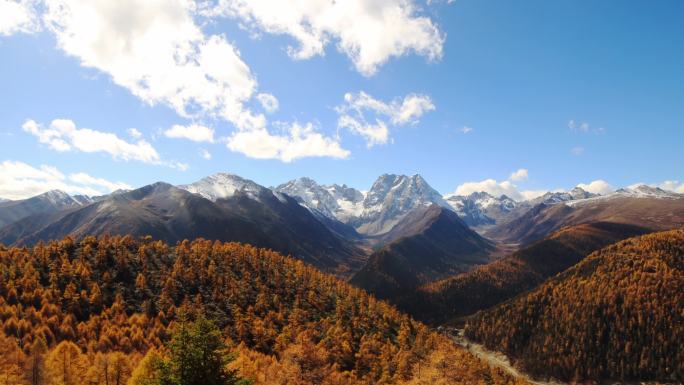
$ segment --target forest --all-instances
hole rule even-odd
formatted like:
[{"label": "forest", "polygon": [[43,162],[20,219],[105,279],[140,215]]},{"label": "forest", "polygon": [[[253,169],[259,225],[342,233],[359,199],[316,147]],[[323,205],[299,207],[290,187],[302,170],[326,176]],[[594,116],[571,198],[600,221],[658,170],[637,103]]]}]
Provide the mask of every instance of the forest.
[{"label": "forest", "polygon": [[[116,384],[145,385],[174,383],[163,378],[181,379],[172,369],[184,372],[177,359],[179,338],[198,339],[216,348],[208,350],[221,365],[221,378],[240,383],[267,384],[509,384],[522,383],[487,365],[456,345],[446,336],[435,332],[392,307],[337,279],[301,262],[271,251],[237,243],[223,243],[204,240],[184,241],[172,246],[148,237],[139,239],[129,236],[87,237],[78,242],[70,238],[38,244],[32,248],[0,246],[0,383],[5,384]],[[194,334],[182,331],[198,329],[202,331]]]},{"label": "forest", "polygon": [[627,239],[593,253],[577,265],[554,277],[536,289],[492,309],[477,313],[468,320],[465,331],[467,338],[484,343],[488,348],[502,351],[531,373],[540,376],[552,376],[559,379],[581,381],[587,379],[644,380],[681,383],[684,379],[684,351],[681,344],[684,339],[684,230],[674,230]]},{"label": "forest", "polygon": [[606,222],[597,222],[567,227],[508,256],[491,263],[476,267],[471,271],[421,286],[416,294],[420,299],[396,304],[399,308],[420,317],[424,321],[442,323],[489,308],[536,287],[549,278],[575,265],[592,252],[627,238],[646,233],[646,229],[636,226]]}]

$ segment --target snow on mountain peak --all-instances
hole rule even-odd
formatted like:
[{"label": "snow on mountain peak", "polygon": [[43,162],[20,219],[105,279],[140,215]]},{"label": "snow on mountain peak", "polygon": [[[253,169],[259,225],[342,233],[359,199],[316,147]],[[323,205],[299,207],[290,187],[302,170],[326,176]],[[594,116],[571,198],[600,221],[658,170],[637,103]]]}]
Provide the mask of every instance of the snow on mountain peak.
[{"label": "snow on mountain peak", "polygon": [[330,218],[337,219],[344,222],[349,218],[359,214],[364,196],[359,190],[342,185],[320,185],[315,181],[307,177],[302,177],[297,179],[289,181],[274,188],[274,190],[294,197],[300,201],[305,207],[316,210]]},{"label": "snow on mountain peak", "polygon": [[257,200],[260,193],[267,189],[252,181],[230,173],[218,173],[204,178],[192,184],[177,186],[187,191],[201,196],[212,201],[232,197],[238,192],[243,193]]},{"label": "snow on mountain peak", "polygon": [[614,194],[617,194],[635,197],[642,197],[665,198],[681,198],[683,195],[672,192],[664,190],[658,187],[654,187],[643,184],[641,185],[628,187],[616,191]]},{"label": "snow on mountain peak", "polygon": [[467,196],[459,195],[449,195],[445,197],[447,201],[458,215],[470,226],[474,226],[497,223],[497,219],[504,216],[517,208],[521,204],[505,195],[496,197],[489,193],[484,191],[474,192]]},{"label": "snow on mountain peak", "polygon": [[63,191],[55,189],[56,190],[51,190],[37,196],[35,198],[49,202],[52,205],[57,207],[64,206],[72,206],[77,205],[79,206],[91,203],[90,198],[86,196],[81,195],[74,197]]},{"label": "snow on mountain peak", "polygon": [[384,174],[376,180],[363,201],[363,210],[359,217],[355,219],[353,224],[359,232],[371,235],[383,234],[388,231],[413,209],[420,206],[435,204],[450,209],[450,205],[443,199],[442,195],[435,190],[418,174],[412,176],[389,174]]}]

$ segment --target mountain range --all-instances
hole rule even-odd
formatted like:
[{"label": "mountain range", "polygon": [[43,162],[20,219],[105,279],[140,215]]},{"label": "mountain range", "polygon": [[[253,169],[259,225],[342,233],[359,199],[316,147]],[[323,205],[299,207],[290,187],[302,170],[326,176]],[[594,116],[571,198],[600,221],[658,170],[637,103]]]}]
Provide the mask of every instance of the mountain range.
[{"label": "mountain range", "polygon": [[321,185],[309,178],[299,178],[270,189],[234,174],[218,173],[191,184],[175,186],[160,182],[129,191],[118,191],[99,197],[74,196],[55,190],[28,199],[0,202],[0,242],[5,244],[28,245],[69,235],[79,237],[90,235],[115,234],[149,235],[170,243],[200,237],[225,241],[239,241],[273,249],[297,257],[322,269],[348,277],[358,273],[356,282],[370,282],[368,277],[388,272],[362,270],[367,260],[376,267],[401,266],[412,277],[402,281],[406,287],[412,287],[468,270],[497,257],[495,243],[531,244],[565,227],[584,223],[603,222],[636,225],[655,231],[684,226],[684,196],[648,186],[624,189],[602,196],[588,192],[578,187],[568,192],[550,192],[529,201],[516,201],[505,195],[496,197],[486,192],[478,192],[465,196],[453,195],[443,196],[418,175],[382,174],[366,192],[341,184]]},{"label": "mountain range", "polygon": [[[576,188],[568,192],[550,192],[525,202],[483,192],[443,196],[419,176],[384,174],[366,192],[341,184],[321,185],[309,178],[299,178],[270,189],[234,174],[218,173],[189,184],[175,186],[162,182],[98,197],[74,196],[56,190],[23,200],[0,202],[0,245],[29,246],[57,239],[68,249],[75,239],[81,246],[97,241],[90,236],[100,236],[101,241],[130,244],[130,236],[151,245],[155,239],[185,251],[192,240],[202,238],[219,247],[214,241],[237,242],[270,249],[293,257],[344,280],[420,320],[433,325],[467,325],[466,336],[509,355],[534,374],[573,378],[572,368],[580,368],[577,378],[680,378],[671,368],[680,363],[663,366],[648,360],[657,345],[628,334],[630,345],[613,344],[586,357],[575,353],[576,365],[561,360],[566,345],[581,351],[570,339],[558,344],[544,340],[546,336],[578,330],[579,339],[601,330],[594,338],[619,338],[600,314],[619,305],[630,316],[633,328],[643,335],[649,330],[665,330],[676,316],[664,310],[681,300],[677,297],[659,298],[665,279],[681,282],[681,254],[667,256],[665,262],[677,267],[661,274],[662,254],[681,249],[681,231],[639,240],[640,248],[652,254],[643,264],[632,243],[618,243],[625,238],[684,227],[684,195],[648,186],[638,186],[600,195]],[[601,296],[587,295],[591,302],[577,302],[578,291],[608,290],[605,282],[633,282],[631,275],[642,281],[660,310],[655,319],[643,312],[644,304],[638,306],[625,300],[633,288],[616,290],[613,303],[600,303]],[[634,346],[646,348],[643,368],[660,371],[652,373],[630,364]],[[566,323],[565,302],[576,303],[582,324]],[[625,252],[638,262],[630,265],[619,260]],[[557,357],[543,358],[547,346],[553,349]],[[640,320],[657,320],[659,325],[639,325]],[[258,256],[270,251],[246,247]],[[514,331],[500,327],[512,320]],[[528,322],[527,305],[535,312]],[[603,275],[605,268],[617,272]],[[553,308],[544,310],[550,300]],[[619,358],[621,367],[612,365]],[[243,246],[228,244],[236,250]]]}]

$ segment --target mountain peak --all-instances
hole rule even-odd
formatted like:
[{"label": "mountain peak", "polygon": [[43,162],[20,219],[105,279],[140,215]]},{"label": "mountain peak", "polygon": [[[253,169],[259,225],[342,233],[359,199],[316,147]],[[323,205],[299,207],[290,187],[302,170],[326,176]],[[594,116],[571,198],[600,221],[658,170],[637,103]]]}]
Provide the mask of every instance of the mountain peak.
[{"label": "mountain peak", "polygon": [[335,184],[324,186],[319,184],[314,180],[308,177],[301,177],[297,179],[289,181],[274,188],[273,190],[282,193],[292,196],[299,200],[301,204],[310,209],[316,210],[329,218],[339,220],[344,222],[353,216],[358,215],[364,196],[359,190],[342,185]]},{"label": "mountain peak", "polygon": [[391,174],[382,174],[373,184],[363,202],[363,211],[356,221],[355,226],[360,232],[372,235],[379,235],[387,232],[403,218],[409,211],[419,206],[434,204],[450,209],[449,205],[438,192],[434,189],[418,174],[410,176]]},{"label": "mountain peak", "polygon": [[636,197],[668,198],[679,198],[683,195],[672,192],[664,190],[658,187],[649,186],[644,184],[639,185],[620,189],[615,192],[616,194],[625,195]]},{"label": "mountain peak", "polygon": [[177,186],[180,188],[203,197],[212,201],[232,197],[238,192],[242,192],[255,199],[258,199],[259,194],[267,189],[248,179],[243,178],[237,175],[229,173],[216,173],[191,184]]}]

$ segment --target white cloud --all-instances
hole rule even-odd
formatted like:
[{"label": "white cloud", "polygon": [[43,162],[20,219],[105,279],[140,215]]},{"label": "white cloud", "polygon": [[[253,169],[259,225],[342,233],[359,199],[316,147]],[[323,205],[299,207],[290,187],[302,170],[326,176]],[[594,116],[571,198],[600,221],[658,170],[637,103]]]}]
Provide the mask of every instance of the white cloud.
[{"label": "white cloud", "polygon": [[203,10],[206,15],[222,15],[237,18],[254,31],[263,31],[268,33],[288,35],[297,41],[298,47],[288,46],[288,52],[294,59],[305,59],[324,54],[326,45],[336,41],[338,49],[350,58],[359,72],[367,76],[373,75],[388,59],[414,53],[425,56],[430,60],[440,59],[445,38],[430,18],[418,15],[418,10],[413,0],[388,0],[380,1],[358,0],[333,1],[327,0],[303,0],[294,2],[277,0],[217,0],[216,6]]},{"label": "white cloud", "polygon": [[465,126],[460,129],[460,131],[464,134],[472,133],[473,129],[472,127]]},{"label": "white cloud", "polygon": [[315,130],[314,126],[310,123],[303,125],[295,122],[291,124],[281,124],[282,134],[272,134],[265,129],[254,129],[238,131],[227,138],[227,146],[230,150],[242,153],[250,157],[260,159],[278,159],[284,162],[290,162],[297,159],[307,157],[322,157],[345,158],[349,156],[349,151],[342,148],[336,139],[326,137]]},{"label": "white cloud", "polygon": [[97,187],[101,187],[111,192],[112,191],[123,189],[125,190],[133,188],[131,186],[125,183],[121,182],[111,182],[107,180],[100,178],[94,177],[82,172],[77,173],[69,174],[69,180],[82,185],[87,185]]},{"label": "white cloud", "polygon": [[200,155],[203,159],[208,160],[210,160],[212,157],[211,153],[207,150],[205,149],[201,149],[200,151]]},{"label": "white cloud", "polygon": [[478,182],[467,182],[459,185],[454,193],[456,195],[469,195],[475,192],[481,192],[483,191],[497,197],[501,195],[506,195],[515,200],[520,200],[524,198],[515,185],[510,181],[505,181],[499,182],[494,179],[488,179]]},{"label": "white cloud", "polygon": [[676,180],[668,180],[661,183],[657,184],[657,187],[659,187],[662,189],[679,193],[684,193],[684,182],[680,182]]},{"label": "white cloud", "polygon": [[509,180],[512,181],[517,182],[527,180],[529,175],[528,174],[528,170],[523,168],[521,168],[514,172],[509,176]]},{"label": "white cloud", "polygon": [[110,75],[113,81],[149,104],[163,103],[171,107],[184,118],[202,115],[218,116],[240,127],[255,125],[261,127],[264,123],[264,116],[253,113],[244,107],[244,103],[252,97],[256,89],[256,80],[249,68],[242,60],[238,51],[225,37],[216,35],[206,36],[193,19],[195,2],[182,0],[155,0],[142,2],[134,0],[104,1],[76,0],[46,0],[46,11],[44,19],[50,31],[55,34],[59,47],[66,53],[79,59],[83,66],[95,68]]},{"label": "white cloud", "polygon": [[658,183],[636,183],[627,187],[631,188],[635,188],[643,185],[647,185],[653,187],[658,187],[664,190],[670,191],[672,192],[684,194],[684,182],[680,182],[677,180],[668,180]]},{"label": "white cloud", "polygon": [[88,153],[101,152],[107,153],[115,159],[140,161],[145,163],[160,164],[160,158],[156,150],[146,140],[139,140],[135,143],[130,143],[121,139],[115,134],[93,130],[88,128],[77,128],[73,121],[66,119],[54,119],[47,129],[33,120],[27,120],[22,126],[23,130],[37,137],[40,143],[48,145],[51,149],[62,152],[76,150]]},{"label": "white cloud", "polygon": [[594,128],[592,129],[589,123],[585,122],[581,122],[573,120],[569,120],[567,127],[573,132],[578,132],[585,133],[592,132],[596,134],[602,134],[606,132],[606,129],[603,127]]},{"label": "white cloud", "polygon": [[28,33],[37,32],[40,28],[40,24],[35,9],[36,0],[0,0],[0,35],[11,35],[18,32]]},{"label": "white cloud", "polygon": [[130,136],[135,139],[138,139],[142,137],[142,133],[138,130],[135,128],[131,128],[127,129],[127,131]]},{"label": "white cloud", "polygon": [[[242,59],[239,50],[223,35],[205,33],[199,24],[210,20],[195,19],[201,16],[233,15],[250,25],[259,28],[269,24],[268,31],[293,35],[301,44],[294,55],[303,58],[322,53],[329,42],[336,40],[340,49],[349,55],[362,73],[369,75],[391,57],[413,52],[435,59],[441,56],[444,37],[430,19],[418,15],[412,0],[390,0],[381,4],[372,4],[366,1],[330,2],[326,0],[306,0],[301,3],[287,3],[272,1],[242,1],[197,2],[185,0],[114,1],[66,0],[41,0],[39,16],[32,7],[30,16],[40,20],[44,29],[54,34],[59,49],[80,61],[82,66],[95,69],[110,76],[112,81],[150,105],[163,104],[173,109],[183,118],[221,119],[231,123],[237,129],[229,136],[233,142],[228,147],[249,156],[271,154],[277,159],[292,159],[310,154],[317,156],[347,157],[349,152],[342,149],[338,139],[314,131],[311,124],[290,123],[285,133],[278,133],[278,127],[269,124],[264,114],[252,111],[247,105],[253,98],[260,102],[266,113],[277,111],[278,101],[273,95],[258,92],[256,76]],[[110,149],[105,143],[78,146],[67,133],[51,128],[32,131],[44,143],[58,151],[104,151],[120,158],[159,162],[157,153],[146,141],[138,141],[137,145],[147,144],[146,155]],[[435,108],[430,99],[420,95],[409,95],[398,105],[391,103],[392,112],[384,118],[397,125],[415,123],[422,114]],[[270,151],[245,149],[240,143],[256,136],[270,141],[259,146]],[[319,145],[305,152],[299,146],[302,142]],[[114,137],[116,144],[132,150],[128,145],[137,146]],[[182,170],[186,165],[165,163]],[[90,130],[79,134],[106,134]],[[13,27],[5,33],[15,33],[17,28]],[[377,139],[386,143],[388,135]],[[128,131],[135,140],[136,132]]]},{"label": "white cloud", "polygon": [[186,171],[189,169],[189,165],[187,163],[177,162],[173,161],[175,162],[167,162],[166,165],[172,168],[176,169],[180,171]]},{"label": "white cloud", "polygon": [[[421,116],[427,112],[435,110],[435,106],[429,96],[418,94],[410,94],[401,99],[396,99],[388,103],[376,99],[362,91],[356,94],[348,93],[344,95],[345,104],[335,108],[339,115],[338,122],[338,127],[348,129],[352,132],[361,136],[365,139],[368,147],[387,143],[389,136],[389,124],[397,126],[418,123]],[[374,122],[370,122],[366,114],[374,115]]]},{"label": "white cloud", "polygon": [[349,115],[341,115],[338,119],[338,127],[347,129],[354,133],[363,137],[366,141],[368,148],[378,144],[386,144],[389,138],[389,130],[385,122],[378,120],[374,123],[370,123],[362,119],[356,118]]},{"label": "white cloud", "polygon": [[586,184],[582,183],[576,185],[586,191],[597,194],[605,195],[610,193],[614,191],[614,188],[607,182],[603,180],[596,180]]},{"label": "white cloud", "polygon": [[520,191],[518,187],[514,182],[521,182],[526,181],[529,177],[529,169],[521,168],[510,174],[508,180],[502,181],[498,181],[491,178],[480,181],[470,182],[463,183],[457,187],[453,195],[469,195],[475,192],[486,192],[496,197],[505,195],[515,200],[525,200],[534,198],[548,192],[545,190],[528,190]]},{"label": "white cloud", "polygon": [[214,130],[211,128],[197,124],[193,124],[186,126],[176,124],[164,131],[164,135],[169,138],[179,138],[186,139],[197,142],[207,142],[211,143],[214,142]]},{"label": "white cloud", "polygon": [[259,93],[256,97],[259,102],[266,112],[270,114],[276,112],[279,108],[279,102],[277,98],[271,94],[267,93]]},{"label": "white cloud", "polygon": [[[520,191],[523,200],[530,200],[541,196],[550,191],[548,190],[523,190],[525,191]],[[554,191],[558,191],[560,190],[556,190]]]},{"label": "white cloud", "polygon": [[6,160],[0,163],[0,197],[13,200],[28,198],[54,189],[58,189],[71,194],[100,195],[113,191],[120,188],[130,189],[130,185],[120,182],[111,182],[100,178],[96,178],[84,173],[75,173],[67,177],[55,167],[42,165],[37,168],[22,162]]},{"label": "white cloud", "polygon": [[584,147],[578,146],[577,147],[573,147],[571,150],[571,154],[576,156],[580,156],[584,154]]}]

